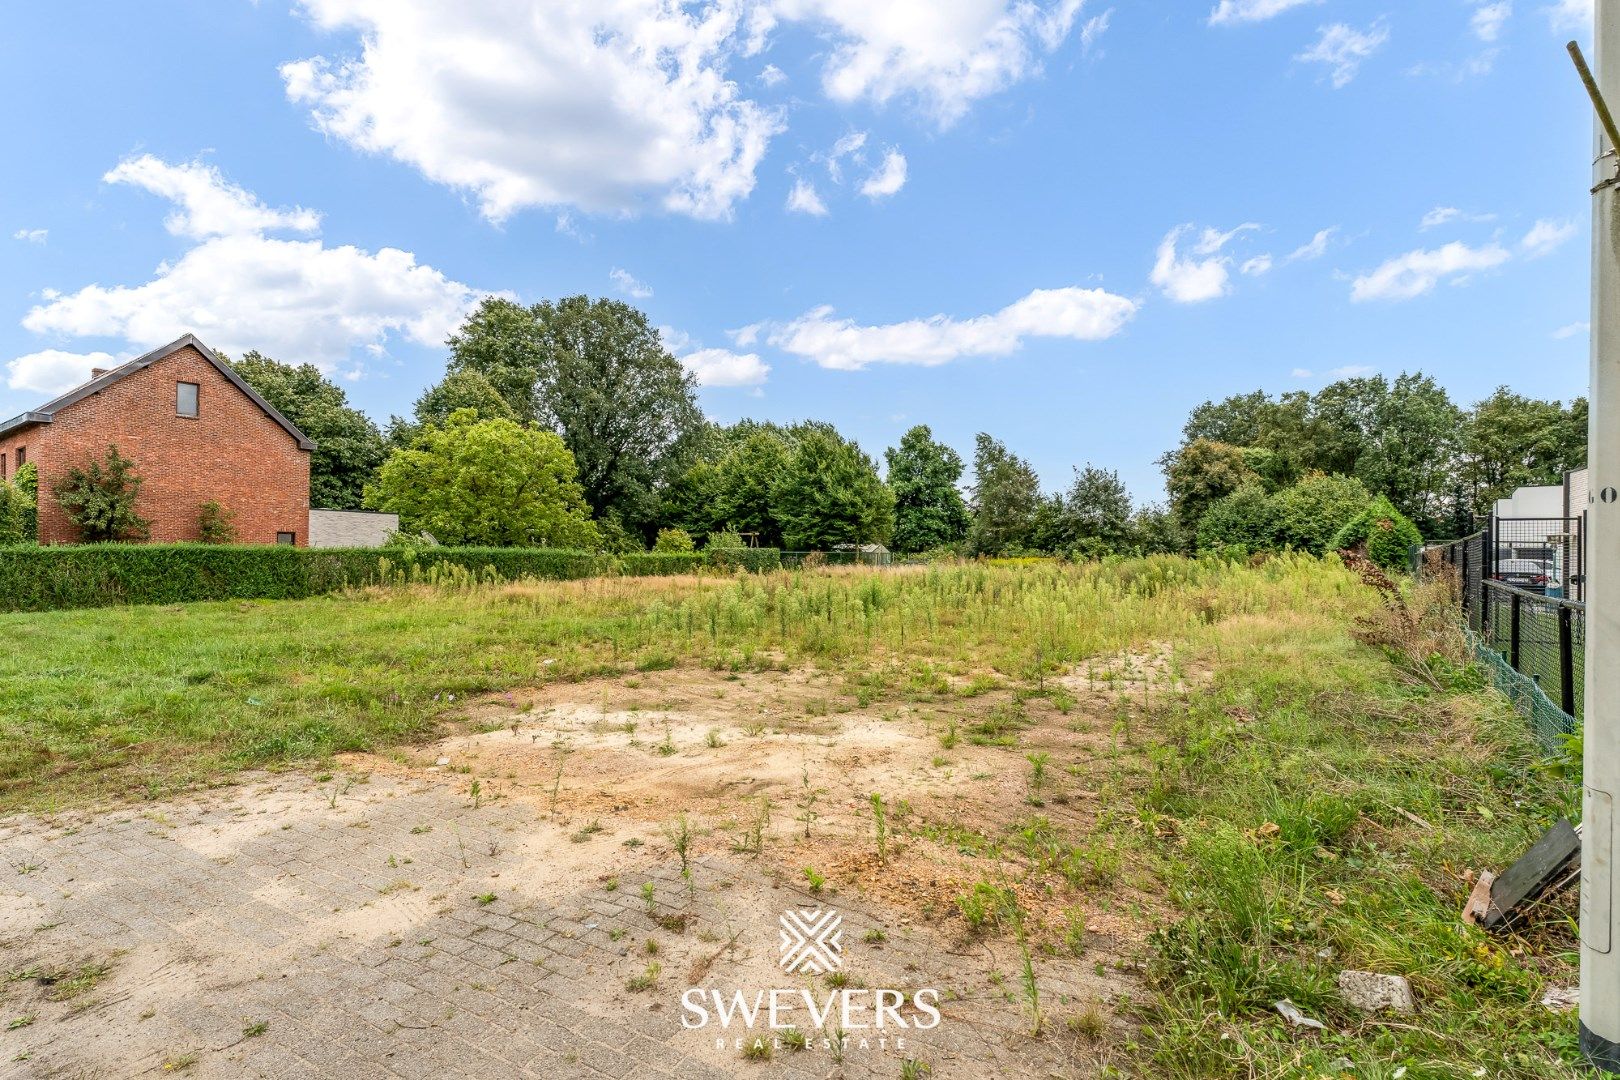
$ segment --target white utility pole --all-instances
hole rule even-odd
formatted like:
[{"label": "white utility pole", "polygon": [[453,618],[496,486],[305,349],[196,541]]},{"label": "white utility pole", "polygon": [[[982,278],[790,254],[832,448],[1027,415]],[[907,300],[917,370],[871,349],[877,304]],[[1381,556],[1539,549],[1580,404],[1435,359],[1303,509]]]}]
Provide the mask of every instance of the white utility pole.
[{"label": "white utility pole", "polygon": [[1604,103],[1620,103],[1620,0],[1597,0],[1595,39],[1597,135],[1592,195],[1592,282],[1589,441],[1589,501],[1586,511],[1586,616],[1584,686],[1584,775],[1580,925],[1580,1046],[1589,1062],[1608,1073],[1620,1073],[1620,943],[1615,940],[1616,863],[1614,857],[1615,800],[1620,796],[1620,284],[1620,195],[1613,122]]}]

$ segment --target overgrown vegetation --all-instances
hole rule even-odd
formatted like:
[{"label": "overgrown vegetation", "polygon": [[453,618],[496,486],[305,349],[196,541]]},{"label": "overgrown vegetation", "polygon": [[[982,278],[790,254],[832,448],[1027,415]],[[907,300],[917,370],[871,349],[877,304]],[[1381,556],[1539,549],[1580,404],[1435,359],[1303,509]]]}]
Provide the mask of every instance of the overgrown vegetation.
[{"label": "overgrown vegetation", "polygon": [[[1574,1016],[1538,1004],[1548,985],[1574,983],[1573,899],[1566,895],[1543,908],[1523,934],[1499,939],[1461,922],[1472,871],[1505,867],[1558,817],[1578,812],[1576,791],[1542,766],[1523,722],[1472,673],[1439,592],[1400,593],[1362,616],[1352,635],[1338,619],[1304,616],[1254,623],[1224,641],[1218,674],[1210,690],[1155,709],[1155,770],[1139,813],[1170,839],[1159,851],[1168,891],[1184,914],[1155,937],[1151,976],[1159,996],[1144,1012],[1151,1074],[1168,1078],[1341,1075],[1530,1078],[1577,1077]],[[1419,1014],[1412,1018],[1358,1012],[1341,998],[1334,980],[1345,968],[1405,975],[1417,994]],[[1275,1008],[1284,999],[1326,1026],[1320,1034],[1289,1025]]]},{"label": "overgrown vegetation", "polygon": [[[1139,917],[1160,926],[1148,952],[1148,995],[1132,1008],[1137,1074],[1168,1077],[1337,1075],[1426,1076],[1573,1077],[1573,1018],[1537,1004],[1547,986],[1574,981],[1568,901],[1550,904],[1520,936],[1499,941],[1460,923],[1470,872],[1503,866],[1577,800],[1567,781],[1543,767],[1519,719],[1472,673],[1439,592],[1337,560],[1291,555],[1258,559],[1168,557],[1010,566],[944,563],[902,572],[837,571],[715,578],[612,579],[367,589],[288,603],[223,603],[0,617],[13,648],[0,661],[0,806],[50,808],[108,795],[161,795],[251,766],[287,765],[423,737],[458,700],[554,680],[626,677],[685,663],[730,673],[812,667],[846,682],[851,700],[877,712],[893,700],[955,710],[914,730],[927,746],[1001,763],[981,779],[1006,778],[1004,820],[926,820],[900,796],[833,790],[807,764],[791,786],[791,825],[767,839],[773,806],[765,797],[743,806],[724,845],[771,860],[813,895],[840,896],[850,883],[836,847],[846,842],[877,875],[909,875],[915,851],[931,844],[963,856],[972,873],[930,900],[930,916],[1008,957],[1006,991],[1021,1004],[1034,1038],[1099,1037],[1108,1024],[1064,997],[1061,965],[1092,962],[1092,913]],[[1408,976],[1420,998],[1417,1018],[1360,1014],[1341,1001],[1333,980],[1346,967]],[[1087,717],[1083,683],[1101,687],[1109,708],[1096,735],[1097,809],[1075,813],[1076,779],[1087,760],[1038,737]],[[665,828],[672,864],[686,869],[713,850],[694,820],[677,815]],[[1290,1026],[1274,1008],[1284,998],[1327,1026],[1320,1034]],[[1162,664],[1140,651],[1147,642],[1166,643]],[[649,881],[641,895],[650,916],[660,910]],[[652,966],[633,978],[648,989],[659,979]],[[563,764],[548,779],[554,811]]]}]

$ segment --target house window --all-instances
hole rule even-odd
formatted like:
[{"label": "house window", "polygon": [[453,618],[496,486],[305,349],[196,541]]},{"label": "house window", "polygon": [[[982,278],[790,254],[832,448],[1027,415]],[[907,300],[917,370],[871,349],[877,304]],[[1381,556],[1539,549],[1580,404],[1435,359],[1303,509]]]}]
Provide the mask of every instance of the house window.
[{"label": "house window", "polygon": [[276,543],[280,545],[296,545],[296,536],[295,532],[285,531],[276,533]]},{"label": "house window", "polygon": [[0,451],[0,480],[4,480],[8,477],[7,468],[7,454]]},{"label": "house window", "polygon": [[26,463],[26,448],[20,445],[17,449],[17,466],[20,470]]},{"label": "house window", "polygon": [[176,406],[178,416],[194,418],[198,416],[198,403],[199,387],[197,383],[177,382]]}]

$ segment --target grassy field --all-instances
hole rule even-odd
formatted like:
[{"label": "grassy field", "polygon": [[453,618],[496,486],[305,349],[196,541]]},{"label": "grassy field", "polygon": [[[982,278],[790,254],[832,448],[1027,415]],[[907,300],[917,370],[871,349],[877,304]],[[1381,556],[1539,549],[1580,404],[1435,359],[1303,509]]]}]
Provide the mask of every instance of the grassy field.
[{"label": "grassy field", "polygon": [[[1547,985],[1573,983],[1573,911],[1559,901],[1516,938],[1494,939],[1459,922],[1471,870],[1500,868],[1575,802],[1574,790],[1541,763],[1522,723],[1462,660],[1460,640],[1415,597],[1413,622],[1390,614],[1378,595],[1334,561],[1287,557],[1246,564],[1156,558],[1111,564],[828,571],[717,579],[599,580],[442,590],[373,590],[306,601],[229,603],[0,616],[0,806],[41,812],[116,797],[160,798],[246,768],[309,765],[337,752],[418,743],[477,703],[582,679],[638,684],[638,675],[687,668],[740,672],[817,670],[837,687],[833,710],[949,710],[970,699],[984,706],[933,737],[942,751],[964,738],[1030,785],[989,846],[1010,860],[1027,895],[1079,896],[1126,876],[1153,931],[1142,956],[1151,993],[1133,1006],[1135,1038],[1116,1058],[1130,1073],[1169,1077],[1574,1077],[1574,1018],[1536,1004]],[[1025,741],[1038,718],[1066,722],[1077,671],[1091,684],[1121,683],[1089,760],[1051,761],[1051,770],[1104,778],[1108,807],[1072,836],[1058,815],[1036,816],[1046,755]],[[1345,967],[1408,975],[1421,1001],[1414,1017],[1361,1015],[1340,1002],[1333,979]],[[1106,852],[1124,871],[1063,874],[1076,852]],[[1273,1008],[1284,997],[1327,1026],[1322,1034],[1289,1027]],[[1130,670],[1149,647],[1170,658],[1157,683]],[[940,827],[900,819],[897,833]]]}]

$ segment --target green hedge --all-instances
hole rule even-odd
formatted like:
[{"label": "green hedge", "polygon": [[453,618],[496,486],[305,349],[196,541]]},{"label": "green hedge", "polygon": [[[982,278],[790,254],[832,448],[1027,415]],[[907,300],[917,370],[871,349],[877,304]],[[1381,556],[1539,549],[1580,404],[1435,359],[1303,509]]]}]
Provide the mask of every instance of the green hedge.
[{"label": "green hedge", "polygon": [[717,569],[728,570],[739,568],[752,572],[765,572],[780,569],[782,565],[781,550],[774,548],[724,548],[706,552],[710,565]]},{"label": "green hedge", "polygon": [[[221,546],[194,544],[107,544],[101,545],[0,547],[0,611],[52,610],[124,604],[161,604],[210,600],[302,598],[360,585],[419,582],[467,582],[479,580],[570,579],[617,573],[641,576],[685,574],[696,571],[707,562],[702,553],[643,553],[615,556],[563,549],[443,547],[412,549],[309,549],[286,546]],[[753,548],[733,563],[754,571],[779,567],[779,552]]]},{"label": "green hedge", "polygon": [[705,565],[706,561],[702,553],[698,552],[653,552],[629,553],[618,556],[621,573],[631,576],[663,576],[693,573]]}]

